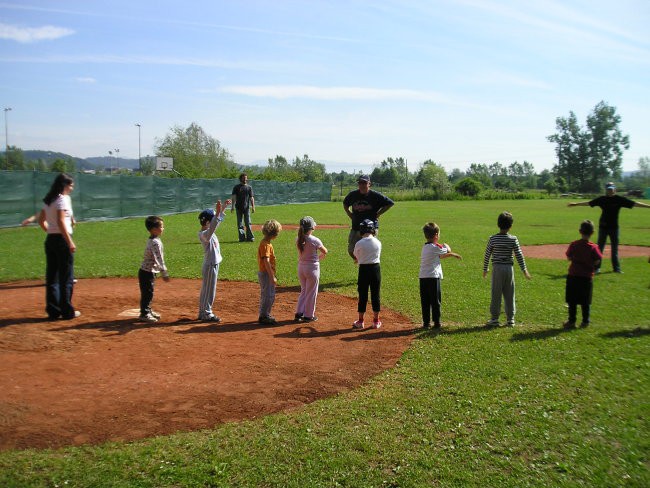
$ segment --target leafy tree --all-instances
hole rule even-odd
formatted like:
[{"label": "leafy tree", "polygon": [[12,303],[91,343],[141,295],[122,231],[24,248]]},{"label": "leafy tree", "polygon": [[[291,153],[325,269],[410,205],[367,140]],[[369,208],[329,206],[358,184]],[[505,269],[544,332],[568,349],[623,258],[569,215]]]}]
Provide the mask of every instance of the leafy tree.
[{"label": "leafy tree", "polygon": [[479,194],[483,187],[480,182],[470,177],[466,177],[458,182],[455,186],[455,191],[462,195],[469,196],[475,196]]},{"label": "leafy tree", "polygon": [[415,181],[420,187],[427,189],[433,189],[436,195],[440,197],[447,193],[451,190],[451,185],[445,170],[443,166],[436,164],[433,160],[428,160],[423,163],[416,176]]},{"label": "leafy tree", "polygon": [[449,178],[450,182],[454,183],[462,179],[466,176],[465,172],[457,168],[454,168],[449,175]]},{"label": "leafy tree", "polygon": [[52,163],[50,167],[50,171],[55,172],[61,172],[72,173],[76,170],[76,165],[74,161],[70,158],[65,159],[63,158],[56,158]]},{"label": "leafy tree", "polygon": [[567,178],[570,188],[581,191],[595,191],[600,187],[603,180],[611,178],[620,179],[623,149],[629,149],[629,137],[622,134],[619,125],[622,118],[616,113],[616,109],[601,101],[594,108],[592,112],[587,118],[586,126],[583,130],[579,125],[575,114],[571,111],[568,118],[560,117],[556,119],[556,133],[547,137],[549,141],[555,143],[558,162],[554,169],[557,174]]},{"label": "leafy tree", "polygon": [[15,146],[9,146],[7,151],[3,154],[3,158],[0,161],[0,169],[7,170],[25,170],[25,164],[23,151]]},{"label": "leafy tree", "polygon": [[43,172],[48,171],[48,168],[46,163],[44,159],[43,158],[39,158],[37,159],[28,161],[26,164],[26,169],[35,171],[39,171]]},{"label": "leafy tree", "polygon": [[302,177],[288,161],[284,156],[276,155],[274,159],[268,158],[268,165],[261,175],[262,179],[270,180],[289,181],[301,181]]},{"label": "leafy tree", "polygon": [[231,156],[218,140],[208,135],[200,126],[193,122],[186,128],[175,126],[171,128],[171,132],[162,139],[156,139],[155,151],[157,155],[174,158],[174,169],[184,177],[195,178],[214,178],[233,175],[234,169],[234,163]]},{"label": "leafy tree", "polygon": [[472,163],[469,168],[466,172],[466,176],[480,183],[484,187],[488,187],[488,188],[492,186],[492,180],[489,168],[486,164],[482,164]]},{"label": "leafy tree", "polygon": [[398,185],[404,188],[412,188],[414,182],[412,177],[408,170],[407,161],[402,157],[395,158],[389,157],[380,163],[378,167],[375,168],[371,174],[371,180],[378,185]]},{"label": "leafy tree", "polygon": [[552,178],[547,180],[544,184],[544,188],[548,193],[549,195],[554,194],[558,192],[559,187],[555,179]]},{"label": "leafy tree", "polygon": [[326,180],[326,169],[324,164],[311,160],[306,153],[303,158],[297,157],[294,160],[293,167],[295,171],[302,175],[302,181],[320,182]]},{"label": "leafy tree", "polygon": [[146,156],[141,159],[140,164],[140,170],[143,175],[147,176],[152,175],[154,171],[156,166],[155,159],[151,156]]}]

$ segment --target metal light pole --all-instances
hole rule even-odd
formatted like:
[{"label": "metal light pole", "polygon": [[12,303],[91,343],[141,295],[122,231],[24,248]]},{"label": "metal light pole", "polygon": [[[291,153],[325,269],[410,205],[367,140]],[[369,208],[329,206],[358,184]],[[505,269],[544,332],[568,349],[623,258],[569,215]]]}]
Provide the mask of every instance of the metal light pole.
[{"label": "metal light pole", "polygon": [[116,155],[116,162],[118,173],[119,174],[120,167],[119,162],[119,148],[115,148],[114,151]]},{"label": "metal light pole", "polygon": [[138,151],[139,159],[138,157],[139,165],[139,170],[140,174],[142,172],[141,165],[141,123],[137,123],[134,125],[138,127]]},{"label": "metal light pole", "polygon": [[5,155],[8,162],[8,157],[9,157],[8,153],[9,149],[8,138],[8,119],[7,112],[12,110],[12,108],[8,107],[6,107],[5,109],[4,107],[5,127],[6,149],[6,151]]}]

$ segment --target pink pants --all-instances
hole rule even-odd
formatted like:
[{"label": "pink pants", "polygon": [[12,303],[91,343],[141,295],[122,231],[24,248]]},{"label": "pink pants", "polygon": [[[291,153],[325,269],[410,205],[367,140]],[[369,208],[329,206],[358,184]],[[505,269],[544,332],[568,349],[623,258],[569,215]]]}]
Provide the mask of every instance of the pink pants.
[{"label": "pink pants", "polygon": [[298,263],[298,273],[301,289],[297,305],[296,314],[300,314],[306,317],[314,317],[315,313],[320,274],[320,263]]}]

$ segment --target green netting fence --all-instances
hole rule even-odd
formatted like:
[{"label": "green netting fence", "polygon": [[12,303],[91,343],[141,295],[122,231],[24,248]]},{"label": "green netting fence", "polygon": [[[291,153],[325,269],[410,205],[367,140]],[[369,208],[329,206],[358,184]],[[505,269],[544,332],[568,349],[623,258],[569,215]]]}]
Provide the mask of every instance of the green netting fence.
[{"label": "green netting fence", "polygon": [[[154,176],[98,175],[75,173],[75,189],[72,196],[75,219],[79,221],[99,220],[152,215],[164,215],[194,211],[213,206],[216,200],[230,198],[233,187],[239,182],[235,179],[200,179],[166,178]],[[0,227],[18,226],[23,219],[39,212],[42,207],[42,201],[57,173],[24,171],[0,171]],[[331,184],[319,182],[286,182],[257,180],[249,182],[254,190],[256,206],[325,201],[331,201]]]}]

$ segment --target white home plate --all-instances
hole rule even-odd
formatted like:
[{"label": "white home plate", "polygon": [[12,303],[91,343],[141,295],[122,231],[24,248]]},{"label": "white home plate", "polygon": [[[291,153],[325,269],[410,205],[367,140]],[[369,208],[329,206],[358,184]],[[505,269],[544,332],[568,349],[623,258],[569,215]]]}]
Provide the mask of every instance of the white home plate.
[{"label": "white home plate", "polygon": [[118,314],[118,316],[131,317],[139,317],[140,313],[140,309],[138,308],[136,309],[128,309]]}]

